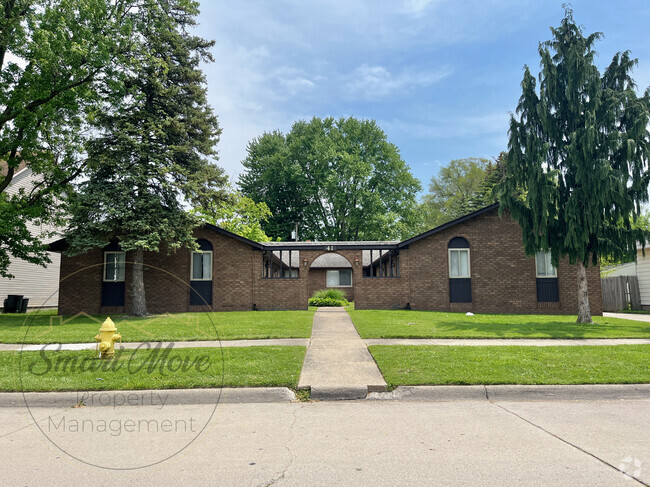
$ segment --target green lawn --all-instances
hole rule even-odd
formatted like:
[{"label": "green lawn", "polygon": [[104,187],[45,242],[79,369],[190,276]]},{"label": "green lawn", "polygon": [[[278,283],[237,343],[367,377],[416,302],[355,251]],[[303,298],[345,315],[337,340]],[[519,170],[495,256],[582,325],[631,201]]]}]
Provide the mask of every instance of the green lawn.
[{"label": "green lawn", "polygon": [[390,387],[402,385],[499,384],[595,384],[618,383],[650,383],[650,345],[586,346],[563,346],[544,347],[522,346],[382,346],[369,346],[371,352]]},{"label": "green lawn", "polygon": [[[21,391],[108,390],[187,388],[262,386],[286,386],[296,389],[306,348],[291,346],[261,346],[254,347],[174,349],[162,360],[163,352],[125,350],[114,360],[99,360],[95,351],[47,352],[43,355],[39,352],[0,352],[0,391]],[[185,370],[179,368],[183,360],[187,366]]]},{"label": "green lawn", "polygon": [[[140,318],[122,315],[110,315],[124,341],[213,340],[218,338],[224,340],[278,338],[308,338],[311,334],[314,311],[248,311],[240,312],[184,313],[156,315]],[[60,343],[93,342],[105,315],[82,316],[71,319],[67,317],[59,318],[53,310],[23,314],[0,314],[0,343]]]},{"label": "green lawn", "polygon": [[477,314],[473,316],[467,316],[463,313],[458,313],[394,310],[349,310],[350,315],[362,338],[650,338],[650,322],[644,322],[598,316],[594,317],[595,324],[575,324],[576,316],[564,315]]}]

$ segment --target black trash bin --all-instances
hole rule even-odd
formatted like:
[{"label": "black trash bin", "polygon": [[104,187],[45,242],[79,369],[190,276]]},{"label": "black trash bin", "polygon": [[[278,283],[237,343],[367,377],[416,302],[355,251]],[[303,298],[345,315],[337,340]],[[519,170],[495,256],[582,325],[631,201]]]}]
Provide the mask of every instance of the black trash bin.
[{"label": "black trash bin", "polygon": [[21,307],[18,312],[21,313],[26,313],[27,311],[29,300],[29,298],[23,298]]},{"label": "black trash bin", "polygon": [[8,295],[6,300],[4,302],[4,313],[16,313],[22,310],[23,295]]}]

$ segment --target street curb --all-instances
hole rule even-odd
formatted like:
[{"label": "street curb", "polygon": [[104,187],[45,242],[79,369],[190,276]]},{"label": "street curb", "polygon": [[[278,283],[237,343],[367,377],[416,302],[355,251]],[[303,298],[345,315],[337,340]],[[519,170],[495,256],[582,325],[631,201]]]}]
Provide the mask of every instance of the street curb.
[{"label": "street curb", "polygon": [[433,402],[454,401],[567,401],[650,399],[650,384],[600,384],[598,385],[479,385],[457,386],[400,386],[390,392],[377,393],[377,392],[368,393],[367,400],[429,401]]},{"label": "street curb", "polygon": [[310,398],[313,400],[326,401],[357,400],[366,398],[368,394],[368,386],[331,387],[313,386],[312,385]]},{"label": "street curb", "polygon": [[0,407],[24,407],[26,402],[29,407],[54,407],[58,408],[71,407],[82,401],[86,407],[145,406],[160,405],[160,398],[163,397],[166,405],[212,404],[296,402],[295,393],[286,387],[270,387],[258,388],[246,387],[248,388],[171,389],[149,390],[74,391],[62,392],[32,392],[26,393],[16,392],[0,393]]}]

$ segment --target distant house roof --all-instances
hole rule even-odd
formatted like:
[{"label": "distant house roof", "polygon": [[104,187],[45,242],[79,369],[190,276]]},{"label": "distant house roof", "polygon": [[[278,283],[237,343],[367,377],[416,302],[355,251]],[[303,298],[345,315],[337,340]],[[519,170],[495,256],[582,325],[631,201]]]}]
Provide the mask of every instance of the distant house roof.
[{"label": "distant house roof", "polygon": [[[8,165],[6,161],[0,161],[0,176],[4,177],[5,176],[7,175],[8,169]],[[23,160],[23,161],[20,162],[18,166],[14,168],[14,175],[15,175],[27,167],[27,162]]]}]

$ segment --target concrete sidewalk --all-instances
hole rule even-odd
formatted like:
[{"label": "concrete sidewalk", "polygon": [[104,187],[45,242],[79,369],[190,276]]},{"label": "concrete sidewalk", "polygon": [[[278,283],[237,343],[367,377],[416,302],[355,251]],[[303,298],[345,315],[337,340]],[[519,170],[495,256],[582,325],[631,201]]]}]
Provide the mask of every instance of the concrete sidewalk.
[{"label": "concrete sidewalk", "polygon": [[386,389],[386,382],[344,308],[319,308],[314,318],[311,341],[306,354],[298,386],[299,389],[311,389],[311,398],[316,399],[363,399],[369,391],[382,391]]},{"label": "concrete sidewalk", "polygon": [[[173,348],[204,348],[213,347],[217,348],[240,347],[273,346],[301,346],[305,347],[309,345],[310,340],[306,338],[286,338],[284,339],[268,339],[205,341],[171,341],[158,342],[154,341],[148,342],[127,342],[117,344],[116,349],[137,349],[148,343],[152,348],[160,344],[162,348],[166,348],[173,343]],[[38,351],[43,350],[58,351],[97,350],[97,343],[75,343],[59,344],[53,343],[51,344],[0,344],[0,351]]]},{"label": "concrete sidewalk", "polygon": [[451,346],[538,346],[542,347],[553,346],[590,346],[623,345],[637,345],[650,344],[650,339],[523,339],[514,338],[510,339],[364,339],[366,345],[428,345]]},{"label": "concrete sidewalk", "polygon": [[604,312],[603,315],[604,317],[608,317],[624,319],[635,321],[650,322],[650,314],[626,313],[622,313]]}]

